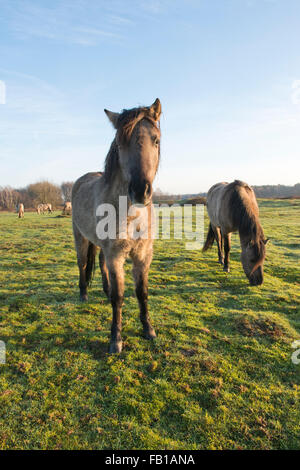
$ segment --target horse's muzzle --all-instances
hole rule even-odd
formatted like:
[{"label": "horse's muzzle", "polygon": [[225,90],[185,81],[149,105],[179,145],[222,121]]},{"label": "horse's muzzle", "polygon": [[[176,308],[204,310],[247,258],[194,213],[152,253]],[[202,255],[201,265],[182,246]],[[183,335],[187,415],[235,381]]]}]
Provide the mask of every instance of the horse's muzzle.
[{"label": "horse's muzzle", "polygon": [[251,286],[258,286],[262,284],[263,282],[263,274],[261,269],[259,267],[249,278],[249,282]]},{"label": "horse's muzzle", "polygon": [[132,181],[129,185],[128,191],[129,197],[130,199],[133,204],[139,204],[148,205],[151,200],[152,194],[152,186],[149,182],[144,180],[134,184]]}]

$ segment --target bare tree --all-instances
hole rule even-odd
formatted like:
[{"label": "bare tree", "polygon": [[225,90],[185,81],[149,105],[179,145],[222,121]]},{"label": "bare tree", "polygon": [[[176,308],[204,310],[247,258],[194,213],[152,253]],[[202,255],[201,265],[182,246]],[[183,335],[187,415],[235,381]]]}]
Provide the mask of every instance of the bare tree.
[{"label": "bare tree", "polygon": [[63,202],[61,192],[61,188],[57,185],[51,183],[47,181],[42,181],[28,186],[27,189],[28,194],[32,202],[32,205],[35,206],[41,203],[50,203],[53,207],[57,206],[62,205]]},{"label": "bare tree", "polygon": [[8,187],[0,187],[0,209],[5,210],[13,210],[15,209],[17,204],[19,203],[21,198],[20,193],[16,190],[12,188],[7,186]]},{"label": "bare tree", "polygon": [[63,182],[61,185],[62,197],[63,195],[64,202],[68,202],[71,201],[71,196],[72,192],[73,182]]}]

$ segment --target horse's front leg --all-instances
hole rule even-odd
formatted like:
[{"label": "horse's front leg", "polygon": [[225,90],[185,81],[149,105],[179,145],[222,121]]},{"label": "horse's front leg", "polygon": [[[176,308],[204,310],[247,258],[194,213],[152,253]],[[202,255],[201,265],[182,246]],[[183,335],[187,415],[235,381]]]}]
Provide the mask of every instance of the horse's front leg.
[{"label": "horse's front leg", "polygon": [[111,329],[111,338],[110,342],[109,353],[120,353],[122,350],[122,339],[121,335],[122,323],[122,308],[124,296],[124,271],[123,267],[124,263],[124,260],[113,260],[108,263],[108,267],[110,284],[110,296],[113,314],[112,324]]},{"label": "horse's front leg", "polygon": [[137,256],[133,257],[133,273],[135,284],[135,289],[137,298],[139,303],[140,313],[140,319],[143,326],[143,336],[147,339],[152,339],[156,338],[156,334],[154,329],[151,324],[150,319],[148,308],[148,274],[152,256],[152,254],[148,254],[147,259],[140,259]]},{"label": "horse's front leg", "polygon": [[231,235],[230,233],[226,235],[224,235],[224,249],[225,253],[224,262],[224,268],[223,268],[225,272],[229,272],[230,271],[229,262],[229,256],[231,245]]}]

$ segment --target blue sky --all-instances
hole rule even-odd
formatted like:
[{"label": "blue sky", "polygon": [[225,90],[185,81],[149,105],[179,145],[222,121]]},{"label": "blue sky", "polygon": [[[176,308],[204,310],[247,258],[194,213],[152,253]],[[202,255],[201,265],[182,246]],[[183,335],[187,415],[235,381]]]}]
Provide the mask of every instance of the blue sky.
[{"label": "blue sky", "polygon": [[44,177],[56,183],[75,179],[84,173],[101,169],[114,132],[102,108],[117,111],[139,105],[150,105],[158,96],[162,103],[162,160],[155,186],[170,192],[198,192],[207,190],[214,183],[238,178],[253,184],[294,184],[300,181],[300,60],[299,55],[300,33],[300,2],[295,0],[27,0],[0,0],[0,85],[6,88],[6,104],[0,104],[0,184],[21,187]]}]

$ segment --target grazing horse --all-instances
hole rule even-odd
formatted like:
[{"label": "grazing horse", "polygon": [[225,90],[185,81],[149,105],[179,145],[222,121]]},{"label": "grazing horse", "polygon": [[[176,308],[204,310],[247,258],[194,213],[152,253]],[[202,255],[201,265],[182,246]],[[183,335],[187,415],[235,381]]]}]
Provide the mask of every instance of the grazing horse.
[{"label": "grazing horse", "polygon": [[62,213],[64,215],[73,213],[72,212],[72,203],[70,202],[65,202]]},{"label": "grazing horse", "polygon": [[19,218],[23,218],[24,216],[24,205],[23,203],[19,203],[17,207],[18,215]]},{"label": "grazing horse", "polygon": [[[263,265],[266,254],[266,245],[268,241],[265,239],[262,227],[259,220],[259,211],[255,195],[253,190],[247,183],[236,180],[232,183],[220,183],[216,184],[209,189],[207,196],[207,208],[210,221],[209,229],[203,251],[211,248],[216,239],[218,249],[219,263],[223,265],[224,272],[229,272],[229,256],[231,241],[231,233],[238,231],[242,250],[241,259],[244,271],[252,286],[263,284]],[[223,243],[224,244],[225,258],[223,255]]]},{"label": "grazing horse", "polygon": [[125,197],[128,211],[137,204],[143,205],[141,210],[143,221],[151,219],[152,192],[152,184],[157,171],[160,157],[160,132],[159,123],[161,112],[161,105],[158,98],[150,107],[139,107],[117,113],[104,110],[116,130],[116,134],[106,158],[104,173],[88,173],[77,180],[72,189],[73,227],[80,277],[79,284],[81,301],[87,301],[87,286],[91,280],[94,267],[97,246],[101,248],[99,258],[104,292],[110,297],[113,315],[109,353],[119,353],[122,349],[121,329],[122,325],[122,310],[124,291],[124,262],[129,255],[132,260],[136,294],[139,304],[144,337],[151,340],[157,336],[150,322],[148,310],[148,273],[152,258],[153,244],[152,237],[136,238],[129,236],[128,225],[131,217],[125,217],[125,236],[120,227],[121,221],[116,229],[115,237],[106,238],[97,236],[96,230],[99,207],[108,206],[112,207],[118,221],[122,212],[119,207],[121,196]]},{"label": "grazing horse", "polygon": [[37,212],[40,216],[41,212],[42,214],[47,211],[50,213],[52,213],[52,204],[48,203],[44,204],[42,203],[37,206]]}]

